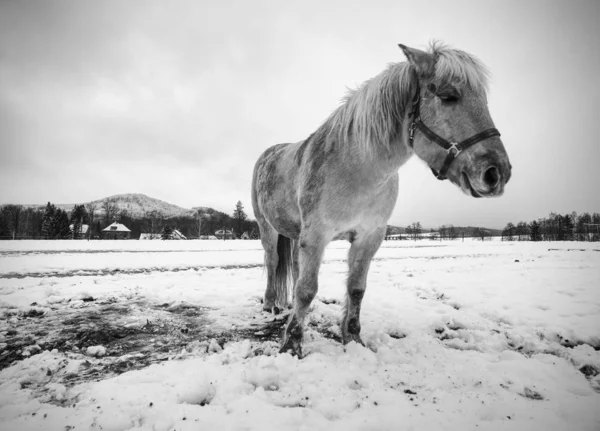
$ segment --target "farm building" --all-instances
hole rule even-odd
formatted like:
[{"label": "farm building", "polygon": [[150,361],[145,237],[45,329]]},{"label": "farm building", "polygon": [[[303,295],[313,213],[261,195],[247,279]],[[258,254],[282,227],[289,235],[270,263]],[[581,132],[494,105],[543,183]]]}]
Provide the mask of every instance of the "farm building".
[{"label": "farm building", "polygon": [[116,222],[113,223],[102,230],[102,239],[129,239],[131,234],[131,230],[124,225]]},{"label": "farm building", "polygon": [[[163,234],[161,233],[141,233],[139,240],[159,240],[163,239]],[[179,230],[175,229],[168,235],[170,236],[166,239],[173,240],[185,240],[187,239]]]},{"label": "farm building", "polygon": [[159,233],[141,233],[139,239],[140,240],[160,240],[161,238],[161,234]]},{"label": "farm building", "polygon": [[[80,225],[74,237],[76,239],[82,239],[86,238],[89,230],[89,225],[85,224],[81,224],[83,225]],[[69,227],[69,231],[73,232],[74,226],[72,223]]]},{"label": "farm building", "polygon": [[202,235],[194,239],[203,240],[218,240],[218,238],[216,236],[212,235]]},{"label": "farm building", "polygon": [[176,240],[185,240],[188,238],[182,234],[179,230],[175,229],[174,229],[171,234],[169,239]]},{"label": "farm building", "polygon": [[219,239],[236,239],[235,233],[231,230],[226,230],[220,229],[215,232],[215,236]]}]

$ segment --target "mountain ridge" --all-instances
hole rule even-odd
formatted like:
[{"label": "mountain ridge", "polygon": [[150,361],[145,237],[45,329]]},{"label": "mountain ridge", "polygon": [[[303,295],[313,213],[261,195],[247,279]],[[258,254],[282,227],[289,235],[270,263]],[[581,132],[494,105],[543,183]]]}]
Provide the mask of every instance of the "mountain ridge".
[{"label": "mountain ridge", "polygon": [[[117,212],[126,212],[128,216],[137,219],[143,218],[149,213],[156,211],[162,216],[166,218],[181,217],[193,217],[198,209],[208,212],[219,212],[209,207],[194,207],[189,209],[178,206],[156,198],[151,197],[142,193],[126,193],[113,195],[107,197],[81,203],[82,205],[96,204],[96,215],[101,215],[105,214],[104,203],[109,201],[115,204],[117,208]],[[74,206],[80,204],[53,204],[58,208],[68,211],[72,210]],[[37,208],[42,208],[46,206],[45,204],[35,204],[33,205],[23,205],[24,207]]]}]

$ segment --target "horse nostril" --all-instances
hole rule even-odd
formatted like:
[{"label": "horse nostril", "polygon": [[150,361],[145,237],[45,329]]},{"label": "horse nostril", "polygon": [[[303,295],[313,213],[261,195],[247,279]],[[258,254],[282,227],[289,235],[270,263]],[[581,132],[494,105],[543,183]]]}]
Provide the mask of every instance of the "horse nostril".
[{"label": "horse nostril", "polygon": [[495,167],[489,167],[485,172],[483,176],[483,180],[486,185],[490,188],[494,188],[499,182],[500,178],[500,174],[497,168]]}]

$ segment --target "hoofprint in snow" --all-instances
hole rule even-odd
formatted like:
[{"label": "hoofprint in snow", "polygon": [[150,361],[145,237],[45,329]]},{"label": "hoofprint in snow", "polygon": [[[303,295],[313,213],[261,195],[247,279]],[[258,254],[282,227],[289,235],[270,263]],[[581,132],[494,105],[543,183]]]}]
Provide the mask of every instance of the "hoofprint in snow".
[{"label": "hoofprint in snow", "polygon": [[328,248],[321,271],[319,293],[309,313],[303,360],[279,353],[277,341],[285,317],[262,314],[260,300],[266,283],[259,241],[116,242],[106,241],[21,241],[0,243],[0,390],[0,430],[194,430],[203,429],[410,430],[501,429],[600,430],[600,246],[592,243],[527,243],[491,241],[439,242],[386,242],[373,260],[362,310],[362,337],[367,346],[339,344],[339,323],[344,294],[346,242],[334,242]]}]

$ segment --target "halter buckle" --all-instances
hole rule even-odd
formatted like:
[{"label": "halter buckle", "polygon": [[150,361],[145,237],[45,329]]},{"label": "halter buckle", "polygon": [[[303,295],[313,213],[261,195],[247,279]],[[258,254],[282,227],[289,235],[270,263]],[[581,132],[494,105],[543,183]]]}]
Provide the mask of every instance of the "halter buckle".
[{"label": "halter buckle", "polygon": [[408,129],[409,135],[409,143],[412,148],[413,145],[414,137],[416,129],[416,125],[417,121],[420,121],[420,118],[416,117],[418,118],[414,118],[409,127],[409,131]]},{"label": "halter buckle", "polygon": [[457,157],[462,151],[462,150],[458,148],[458,144],[456,142],[452,142],[451,144],[450,142],[450,146],[447,150],[448,153],[451,153],[452,150],[454,150],[454,154],[453,152],[454,157]]}]

